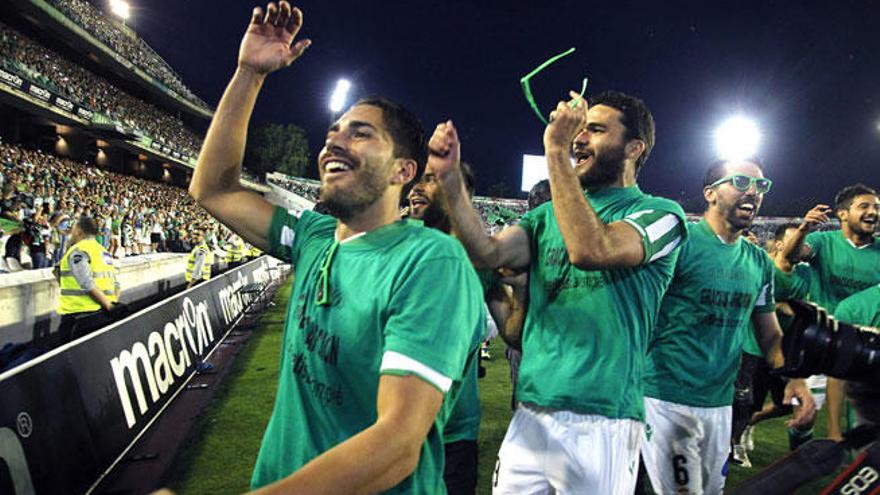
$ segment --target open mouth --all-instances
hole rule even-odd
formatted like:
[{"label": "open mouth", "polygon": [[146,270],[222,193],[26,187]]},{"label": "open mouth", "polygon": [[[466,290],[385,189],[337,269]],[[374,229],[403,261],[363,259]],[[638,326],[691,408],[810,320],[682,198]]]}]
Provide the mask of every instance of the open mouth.
[{"label": "open mouth", "polygon": [[325,174],[336,174],[350,171],[354,168],[351,165],[345,162],[335,160],[331,160],[333,161],[326,162],[324,166]]},{"label": "open mouth", "polygon": [[592,154],[587,152],[575,152],[574,157],[576,165],[580,165],[586,163],[592,156]]},{"label": "open mouth", "polygon": [[748,215],[753,215],[756,210],[756,205],[752,203],[742,203],[737,205],[737,211],[744,213]]},{"label": "open mouth", "polygon": [[863,217],[861,221],[866,224],[873,226],[876,226],[878,222],[878,216],[874,215],[869,215],[871,216],[867,216]]},{"label": "open mouth", "polygon": [[411,198],[410,199],[410,203],[414,206],[423,206],[428,204],[428,201],[423,197],[419,196],[415,196]]}]

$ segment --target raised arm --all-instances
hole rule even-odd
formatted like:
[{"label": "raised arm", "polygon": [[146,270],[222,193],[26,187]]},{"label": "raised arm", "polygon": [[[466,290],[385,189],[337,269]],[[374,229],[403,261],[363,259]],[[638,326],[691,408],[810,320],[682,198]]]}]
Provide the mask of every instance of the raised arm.
[{"label": "raised arm", "polygon": [[460,168],[460,143],[452,120],[437,125],[429,143],[429,156],[427,168],[435,173],[440,180],[441,190],[456,235],[465,247],[475,267],[492,269],[503,267],[521,270],[528,266],[530,261],[530,251],[528,234],[521,228],[516,226],[508,227],[494,237],[488,235],[479,215],[472,205],[466,190]]},{"label": "raised arm", "polygon": [[241,44],[237,68],[219,104],[206,136],[189,188],[190,193],[196,201],[215,217],[252,244],[264,250],[268,249],[268,233],[274,206],[259,195],[246,189],[239,183],[249,121],[258,95],[266,76],[271,72],[290,65],[310,44],[309,40],[301,40],[291,45],[302,24],[302,12],[297,8],[292,8],[285,0],[278,5],[269,2],[265,14],[260,7],[255,7],[249,26]]},{"label": "raised arm", "polygon": [[[812,251],[809,245],[803,244],[808,233],[814,230],[820,225],[829,221],[830,206],[819,204],[807,212],[802,222],[799,226],[796,232],[783,246],[780,255],[792,264],[807,260],[811,257]],[[778,263],[776,264],[785,272],[784,268]]]},{"label": "raised arm", "polygon": [[[545,154],[547,159],[554,214],[568,252],[570,262],[580,269],[595,269],[636,266],[644,262],[645,252],[641,234],[631,225],[622,221],[607,224],[602,221],[585,197],[582,187],[570,159],[572,147],[576,136],[587,127],[587,102],[576,94],[572,94],[573,100],[569,102],[559,102],[544,133]],[[594,132],[603,132],[598,128],[587,131]]]}]

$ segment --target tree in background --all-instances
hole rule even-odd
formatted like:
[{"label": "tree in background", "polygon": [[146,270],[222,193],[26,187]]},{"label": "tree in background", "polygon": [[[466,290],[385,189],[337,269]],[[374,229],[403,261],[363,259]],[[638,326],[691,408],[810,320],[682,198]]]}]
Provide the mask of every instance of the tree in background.
[{"label": "tree in background", "polygon": [[500,181],[493,184],[488,187],[487,192],[490,197],[499,198],[512,198],[510,188],[504,181]]},{"label": "tree in background", "polygon": [[307,138],[304,130],[293,124],[286,125],[270,123],[252,127],[249,132],[244,164],[245,168],[255,173],[261,177],[265,174],[276,171],[287,175],[300,177],[305,175],[309,162],[309,150]]}]

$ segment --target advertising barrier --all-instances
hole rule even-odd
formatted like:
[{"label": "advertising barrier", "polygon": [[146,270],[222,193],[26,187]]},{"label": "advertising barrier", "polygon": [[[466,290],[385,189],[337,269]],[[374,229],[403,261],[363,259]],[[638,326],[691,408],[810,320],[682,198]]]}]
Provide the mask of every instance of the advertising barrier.
[{"label": "advertising barrier", "polygon": [[10,71],[0,68],[0,82],[12,88],[29,94],[32,96],[65,112],[90,121],[94,115],[92,111],[80,105],[62,97],[25,79]]},{"label": "advertising barrier", "polygon": [[250,283],[269,283],[269,259],[264,256],[179,294],[0,375],[0,493],[19,495],[88,493],[121,458],[191,378],[200,362],[207,358],[241,316],[251,300],[238,289]]}]

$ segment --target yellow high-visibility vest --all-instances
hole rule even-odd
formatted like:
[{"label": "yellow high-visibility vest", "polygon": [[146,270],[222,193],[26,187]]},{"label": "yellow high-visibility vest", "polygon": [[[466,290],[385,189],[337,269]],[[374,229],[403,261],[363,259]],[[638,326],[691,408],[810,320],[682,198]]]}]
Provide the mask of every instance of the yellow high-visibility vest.
[{"label": "yellow high-visibility vest", "polygon": [[60,293],[58,314],[66,314],[98,311],[102,309],[100,304],[81,288],[69,269],[69,256],[76,251],[85,253],[89,258],[92,275],[96,286],[112,302],[118,301],[115,288],[116,276],[116,270],[112,262],[112,258],[103,247],[93,237],[81,241],[69,248],[62,259],[60,265]]},{"label": "yellow high-visibility vest", "polygon": [[226,260],[228,262],[235,262],[242,261],[244,254],[244,245],[243,241],[239,238],[235,236],[228,246]]},{"label": "yellow high-visibility vest", "polygon": [[193,277],[193,273],[195,266],[195,256],[200,251],[204,251],[205,257],[203,262],[201,278],[206,281],[210,279],[211,273],[211,267],[213,263],[213,254],[204,241],[191,250],[188,260],[185,275],[185,280],[188,282],[192,281]]}]

